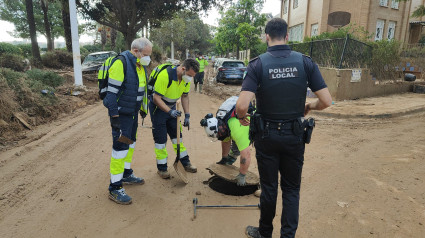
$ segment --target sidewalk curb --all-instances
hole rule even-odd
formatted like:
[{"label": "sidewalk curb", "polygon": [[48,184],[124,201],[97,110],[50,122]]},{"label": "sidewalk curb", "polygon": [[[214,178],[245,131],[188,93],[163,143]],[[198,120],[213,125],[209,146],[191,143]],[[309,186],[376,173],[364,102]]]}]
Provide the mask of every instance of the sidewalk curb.
[{"label": "sidewalk curb", "polygon": [[343,119],[358,118],[371,118],[369,119],[375,118],[379,119],[386,118],[393,118],[412,114],[421,112],[425,112],[425,106],[417,106],[419,107],[414,107],[406,110],[396,111],[392,113],[385,113],[372,115],[368,114],[345,114],[328,112],[320,111],[312,111],[312,114],[321,116],[339,118]]}]

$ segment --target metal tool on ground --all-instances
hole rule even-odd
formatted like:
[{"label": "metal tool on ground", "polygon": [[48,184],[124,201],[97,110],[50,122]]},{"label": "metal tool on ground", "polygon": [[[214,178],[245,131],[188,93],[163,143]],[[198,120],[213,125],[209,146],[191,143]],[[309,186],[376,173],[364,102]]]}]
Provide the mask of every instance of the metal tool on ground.
[{"label": "metal tool on ground", "polygon": [[[180,155],[180,132],[181,128],[180,126],[181,122],[181,118],[179,115],[177,118],[177,154],[176,159],[173,165],[174,168],[178,176],[187,184],[189,181],[187,177],[187,174],[182,163],[181,164]],[[177,101],[176,105],[176,109],[179,110],[180,102],[181,101]]]},{"label": "metal tool on ground", "polygon": [[198,204],[198,200],[197,198],[193,198],[194,213],[194,217],[195,219],[197,215],[196,210],[199,208],[234,208],[251,207],[256,207],[260,208],[260,204],[254,205],[196,205]]}]

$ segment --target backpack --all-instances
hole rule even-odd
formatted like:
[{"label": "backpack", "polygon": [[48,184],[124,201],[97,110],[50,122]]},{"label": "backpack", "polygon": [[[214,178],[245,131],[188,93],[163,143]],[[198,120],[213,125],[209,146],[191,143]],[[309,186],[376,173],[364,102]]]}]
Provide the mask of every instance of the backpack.
[{"label": "backpack", "polygon": [[[233,113],[235,110],[237,99],[238,101],[238,96],[233,96],[229,98],[224,102],[222,103],[218,110],[216,114],[216,118],[225,122],[226,122],[232,117]],[[251,102],[250,102],[249,106],[248,113],[252,114],[255,110],[255,108]]]},{"label": "backpack", "polygon": [[99,91],[98,93],[101,100],[102,100],[106,97],[108,85],[109,71],[109,69],[112,65],[117,59],[121,60],[123,64],[124,74],[124,81],[127,67],[127,63],[125,57],[122,55],[116,55],[118,56],[108,58],[99,69],[99,71],[101,70],[104,72],[99,72],[98,77],[98,83]]},{"label": "backpack", "polygon": [[171,85],[172,81],[171,73],[172,65],[170,64],[164,64],[160,69],[158,65],[153,71],[156,71],[152,73],[147,84],[147,96],[149,97],[153,94],[154,90],[154,86],[158,77],[158,76],[163,70],[167,70],[167,72],[169,76],[169,82],[167,86],[168,89]]},{"label": "backpack", "polygon": [[238,96],[233,96],[229,98],[224,102],[222,103],[218,110],[216,114],[216,118],[224,121],[227,122],[228,118],[229,120],[232,114],[235,109],[236,103],[238,99]]}]

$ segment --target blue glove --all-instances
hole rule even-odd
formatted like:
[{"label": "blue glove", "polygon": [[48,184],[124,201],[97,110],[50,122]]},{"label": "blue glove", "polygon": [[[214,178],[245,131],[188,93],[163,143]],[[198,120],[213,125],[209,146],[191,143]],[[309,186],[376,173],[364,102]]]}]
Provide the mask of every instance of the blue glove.
[{"label": "blue glove", "polygon": [[190,115],[191,114],[187,113],[186,112],[184,121],[183,126],[185,127],[189,127],[190,123]]},{"label": "blue glove", "polygon": [[171,117],[176,118],[180,116],[181,116],[181,111],[176,110],[172,109],[167,113],[171,116]]},{"label": "blue glove", "polygon": [[238,186],[245,186],[246,184],[246,178],[245,180],[246,175],[239,173],[235,178],[236,181]]}]

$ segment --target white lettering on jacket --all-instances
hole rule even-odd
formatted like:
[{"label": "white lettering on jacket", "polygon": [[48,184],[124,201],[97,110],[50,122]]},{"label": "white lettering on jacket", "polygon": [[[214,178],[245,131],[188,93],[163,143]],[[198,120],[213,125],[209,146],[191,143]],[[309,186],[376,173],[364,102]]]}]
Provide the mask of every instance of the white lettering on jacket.
[{"label": "white lettering on jacket", "polygon": [[295,67],[286,67],[282,68],[273,68],[269,69],[269,79],[279,79],[290,78],[294,78],[298,77],[298,69]]}]

